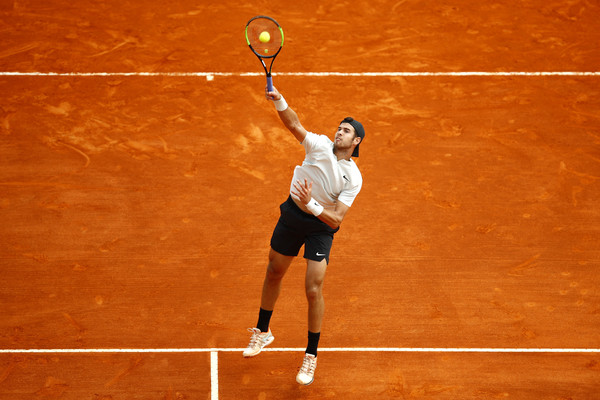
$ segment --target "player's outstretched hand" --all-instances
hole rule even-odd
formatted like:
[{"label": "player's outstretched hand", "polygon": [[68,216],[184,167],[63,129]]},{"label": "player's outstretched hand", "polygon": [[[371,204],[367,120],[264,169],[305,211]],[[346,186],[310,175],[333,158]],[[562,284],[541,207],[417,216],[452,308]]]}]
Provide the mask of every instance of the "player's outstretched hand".
[{"label": "player's outstretched hand", "polygon": [[281,99],[281,95],[275,87],[274,86],[272,91],[270,91],[268,90],[268,86],[266,86],[265,89],[265,97],[269,100],[273,101],[274,100],[279,100]]}]

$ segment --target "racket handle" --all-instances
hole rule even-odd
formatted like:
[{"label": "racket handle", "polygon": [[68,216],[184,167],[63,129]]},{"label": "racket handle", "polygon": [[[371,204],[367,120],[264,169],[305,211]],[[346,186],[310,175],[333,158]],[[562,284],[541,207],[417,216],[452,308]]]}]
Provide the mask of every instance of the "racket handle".
[{"label": "racket handle", "polygon": [[274,89],[272,80],[272,76],[270,75],[268,76],[267,77],[267,86],[268,92],[272,92]]}]

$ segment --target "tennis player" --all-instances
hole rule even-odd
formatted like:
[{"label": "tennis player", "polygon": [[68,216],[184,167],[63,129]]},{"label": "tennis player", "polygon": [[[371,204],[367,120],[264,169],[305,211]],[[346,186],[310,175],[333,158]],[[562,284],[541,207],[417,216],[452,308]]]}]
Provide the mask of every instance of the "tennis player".
[{"label": "tennis player", "polygon": [[249,345],[243,353],[243,357],[253,357],[260,353],[263,348],[273,342],[274,338],[269,326],[274,307],[280,293],[282,280],[294,257],[298,255],[300,249],[304,244],[304,257],[307,261],[305,288],[308,305],[308,343],[301,368],[296,378],[298,383],[305,385],[313,383],[317,360],[317,351],[324,311],[323,284],[331,250],[333,237],[362,187],[362,176],[352,157],[358,157],[360,144],[364,138],[365,134],[362,124],[349,116],[339,123],[333,142],[326,136],[308,132],[301,124],[296,113],[289,107],[281,94],[274,87],[273,91],[266,91],[267,100],[272,100],[284,125],[304,147],[306,155],[302,165],[295,168],[288,199],[279,206],[281,214],[272,234],[268,265],[262,291],[261,304],[257,326],[249,329],[252,333]]}]

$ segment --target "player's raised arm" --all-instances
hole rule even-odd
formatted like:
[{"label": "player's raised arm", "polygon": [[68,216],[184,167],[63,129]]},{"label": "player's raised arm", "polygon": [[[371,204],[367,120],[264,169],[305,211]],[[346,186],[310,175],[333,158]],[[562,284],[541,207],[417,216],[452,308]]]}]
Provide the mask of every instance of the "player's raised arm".
[{"label": "player's raised arm", "polygon": [[272,91],[266,91],[266,98],[273,101],[278,112],[280,118],[285,126],[296,138],[301,143],[303,142],[307,132],[300,122],[296,112],[289,107],[283,97],[275,87]]}]

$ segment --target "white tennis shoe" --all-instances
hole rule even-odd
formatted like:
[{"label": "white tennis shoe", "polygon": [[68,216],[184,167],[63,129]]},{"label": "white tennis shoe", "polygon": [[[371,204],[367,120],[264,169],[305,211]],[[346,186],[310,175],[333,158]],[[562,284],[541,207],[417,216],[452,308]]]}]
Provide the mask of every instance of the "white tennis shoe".
[{"label": "white tennis shoe", "polygon": [[259,354],[262,350],[265,347],[272,343],[274,339],[270,329],[266,333],[261,332],[258,328],[249,328],[248,331],[253,333],[252,334],[250,341],[246,349],[244,350],[243,355],[245,357],[253,357]]},{"label": "white tennis shoe", "polygon": [[296,380],[299,384],[306,385],[310,385],[314,381],[314,377],[315,371],[317,364],[317,357],[311,354],[305,354],[303,363],[298,374],[297,375]]}]

